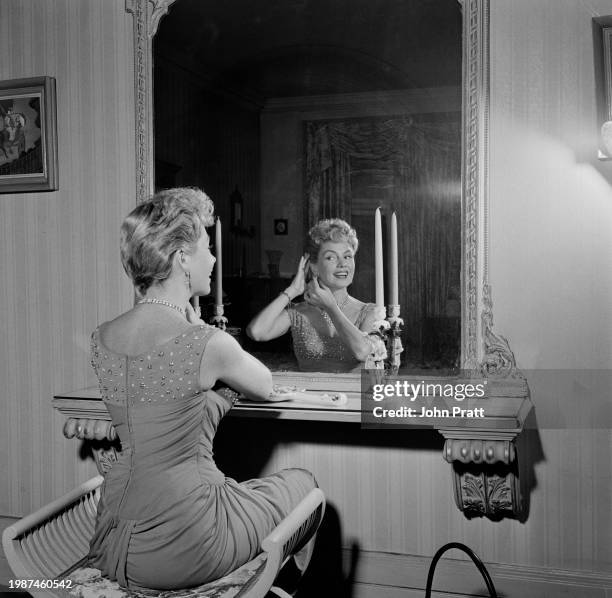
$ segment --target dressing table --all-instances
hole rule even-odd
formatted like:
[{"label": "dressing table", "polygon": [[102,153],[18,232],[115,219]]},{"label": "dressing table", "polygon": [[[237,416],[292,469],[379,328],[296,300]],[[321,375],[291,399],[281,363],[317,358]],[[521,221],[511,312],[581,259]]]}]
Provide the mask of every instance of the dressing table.
[{"label": "dressing table", "polygon": [[[521,377],[497,382],[488,382],[488,397],[477,404],[484,406],[484,418],[411,418],[402,420],[399,430],[387,422],[380,427],[379,434],[408,434],[417,430],[435,430],[445,438],[443,457],[451,466],[454,498],[458,508],[468,514],[485,515],[496,518],[510,515],[519,516],[522,506],[515,441],[523,429],[531,407],[526,383]],[[334,393],[344,393],[348,399],[344,405],[322,405],[287,402],[264,403],[239,400],[229,413],[229,417],[303,421],[313,423],[312,433],[316,435],[316,422],[368,427],[363,414],[372,407],[362,397],[360,375],[342,374],[275,372],[273,376],[275,384],[305,388],[314,395]],[[67,418],[63,428],[64,436],[89,442],[100,473],[104,474],[116,459],[119,446],[115,430],[96,386],[56,395],[52,405]]]}]

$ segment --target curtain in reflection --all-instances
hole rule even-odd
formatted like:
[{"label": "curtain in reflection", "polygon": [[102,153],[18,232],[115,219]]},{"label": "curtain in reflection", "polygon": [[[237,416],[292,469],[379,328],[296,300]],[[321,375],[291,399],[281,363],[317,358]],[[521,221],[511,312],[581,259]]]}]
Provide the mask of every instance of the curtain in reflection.
[{"label": "curtain in reflection", "polygon": [[[405,322],[404,339],[408,360],[415,365],[453,366],[458,355],[459,341],[461,240],[460,113],[411,115],[406,117],[352,119],[328,121],[311,121],[306,123],[307,156],[306,161],[307,226],[311,226],[320,218],[341,217],[351,222],[358,221],[365,211],[372,214],[379,204],[388,216],[394,210],[399,220],[400,283],[399,287],[402,316]],[[362,253],[359,261],[364,260],[366,265],[354,285],[359,285],[364,301],[373,298],[373,276],[369,256]]]},{"label": "curtain in reflection", "polygon": [[351,208],[351,201],[350,154],[346,150],[345,144],[339,142],[337,131],[324,124],[319,126],[312,122],[307,124],[307,193],[308,199],[306,203],[308,211],[307,222],[309,228],[322,218],[331,218],[335,217],[350,220]]},{"label": "curtain in reflection", "polygon": [[460,131],[459,122],[429,122],[413,128],[405,158],[395,163],[393,194],[393,205],[398,215],[401,231],[399,240],[400,262],[400,298],[405,326],[405,338],[413,360],[419,363],[452,366],[458,356],[459,342],[461,238]]}]

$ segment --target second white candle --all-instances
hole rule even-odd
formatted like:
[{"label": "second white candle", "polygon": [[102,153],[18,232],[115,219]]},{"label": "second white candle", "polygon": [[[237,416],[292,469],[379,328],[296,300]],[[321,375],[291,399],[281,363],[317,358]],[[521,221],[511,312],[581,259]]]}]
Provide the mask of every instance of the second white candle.
[{"label": "second white candle", "polygon": [[221,222],[219,218],[217,218],[216,223],[215,235],[216,271],[216,288],[215,305],[223,305],[222,292],[222,245]]},{"label": "second white candle", "polygon": [[384,306],[384,288],[383,265],[382,225],[380,208],[377,208],[375,212],[375,299],[376,305],[380,307]]},{"label": "second white candle", "polygon": [[398,250],[397,227],[397,220],[395,212],[393,212],[391,219],[390,241],[389,254],[389,274],[390,278],[389,283],[390,305],[399,305],[398,292]]}]

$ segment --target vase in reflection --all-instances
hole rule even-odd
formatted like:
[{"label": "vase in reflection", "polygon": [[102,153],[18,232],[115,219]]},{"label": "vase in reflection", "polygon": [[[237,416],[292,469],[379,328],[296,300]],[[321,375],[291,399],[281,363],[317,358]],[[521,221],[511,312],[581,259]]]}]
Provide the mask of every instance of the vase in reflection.
[{"label": "vase in reflection", "polygon": [[269,274],[271,278],[278,278],[280,275],[280,263],[283,252],[279,250],[265,250],[268,257],[268,268]]}]

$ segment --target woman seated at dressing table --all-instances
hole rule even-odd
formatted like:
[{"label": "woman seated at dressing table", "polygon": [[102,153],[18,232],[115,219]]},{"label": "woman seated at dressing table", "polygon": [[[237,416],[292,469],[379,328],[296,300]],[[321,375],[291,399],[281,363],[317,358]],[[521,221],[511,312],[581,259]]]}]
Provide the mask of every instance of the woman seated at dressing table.
[{"label": "woman seated at dressing table", "polygon": [[104,575],[127,589],[172,589],[193,587],[224,576],[254,558],[261,550],[261,541],[317,485],[311,473],[297,467],[240,483],[222,474],[213,460],[213,441],[218,425],[233,406],[238,393],[212,390],[218,381],[240,392],[245,398],[260,401],[276,401],[269,370],[239,346],[230,335],[201,321],[189,303],[191,297],[210,293],[210,276],[215,262],[205,227],[213,224],[213,202],[200,190],[187,188],[165,190],[137,206],[124,220],[121,230],[121,261],[140,299],[133,308],[96,328],[92,335],[92,364],[99,381],[101,394],[121,441],[122,451],[102,484],[94,533],[90,543],[89,566],[100,569]]},{"label": "woman seated at dressing table", "polygon": [[[248,324],[247,333],[254,341],[267,341],[278,337],[291,330],[294,353],[301,371],[336,372],[351,372],[366,368],[382,368],[386,357],[385,345],[376,324],[385,318],[384,310],[371,303],[365,303],[349,295],[348,288],[353,280],[355,269],[355,256],[358,246],[356,231],[342,219],[328,219],[320,221],[310,229],[306,254],[300,260],[297,273],[290,285]],[[303,294],[303,301],[293,305],[293,300]]]}]

